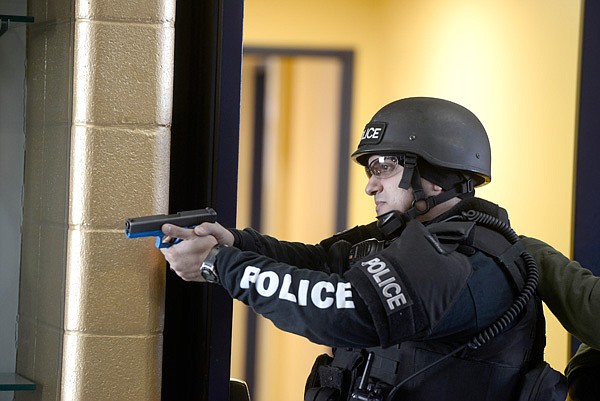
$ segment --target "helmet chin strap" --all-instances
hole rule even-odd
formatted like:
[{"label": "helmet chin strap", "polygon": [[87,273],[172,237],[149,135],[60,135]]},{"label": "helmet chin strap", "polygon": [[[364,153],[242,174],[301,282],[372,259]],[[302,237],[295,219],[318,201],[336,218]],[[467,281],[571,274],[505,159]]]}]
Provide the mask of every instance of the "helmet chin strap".
[{"label": "helmet chin strap", "polygon": [[399,235],[409,221],[428,212],[437,205],[445,202],[459,195],[471,192],[474,190],[472,179],[468,178],[448,190],[434,196],[426,196],[422,186],[420,173],[417,164],[417,155],[409,153],[404,156],[404,169],[399,188],[408,190],[412,185],[414,199],[411,206],[406,212],[394,211],[386,213],[377,217],[378,221],[378,227],[384,236],[388,239],[393,238]]}]

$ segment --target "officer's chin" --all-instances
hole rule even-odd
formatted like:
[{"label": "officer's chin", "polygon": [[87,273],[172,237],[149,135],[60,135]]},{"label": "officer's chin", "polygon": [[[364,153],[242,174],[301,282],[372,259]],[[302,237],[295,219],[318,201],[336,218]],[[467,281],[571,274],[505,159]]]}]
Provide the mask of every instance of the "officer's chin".
[{"label": "officer's chin", "polygon": [[386,204],[382,204],[377,206],[376,207],[376,215],[379,219],[379,217],[388,213],[393,210],[386,206]]},{"label": "officer's chin", "polygon": [[404,210],[395,209],[386,204],[381,204],[380,206],[376,207],[376,214],[377,218],[378,218],[384,215],[389,214],[393,212],[397,212],[401,214],[407,212]]}]

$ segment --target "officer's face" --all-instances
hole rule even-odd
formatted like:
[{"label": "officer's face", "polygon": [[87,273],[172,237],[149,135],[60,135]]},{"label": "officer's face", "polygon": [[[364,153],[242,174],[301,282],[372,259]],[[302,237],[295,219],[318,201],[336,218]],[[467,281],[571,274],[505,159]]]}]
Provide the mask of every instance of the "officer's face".
[{"label": "officer's face", "polygon": [[[397,158],[390,156],[373,155],[369,158],[367,172],[369,179],[364,191],[369,195],[374,197],[376,212],[378,216],[395,210],[404,213],[410,208],[414,199],[412,187],[407,190],[398,187],[401,180],[404,170],[403,166],[399,164]],[[428,196],[436,193],[441,189],[425,179],[421,179],[424,192]]]},{"label": "officer's face", "polygon": [[398,187],[403,174],[404,168],[397,161],[385,156],[374,155],[369,158],[367,173],[369,180],[365,188],[367,195],[374,196],[376,211],[378,216],[394,210],[404,212],[410,208],[413,198],[412,189],[406,190]]}]

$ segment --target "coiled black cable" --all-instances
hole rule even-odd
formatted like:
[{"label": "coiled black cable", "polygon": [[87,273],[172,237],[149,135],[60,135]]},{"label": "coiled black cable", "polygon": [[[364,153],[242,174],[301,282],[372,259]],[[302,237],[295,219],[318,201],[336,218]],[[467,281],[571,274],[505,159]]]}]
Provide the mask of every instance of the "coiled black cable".
[{"label": "coiled black cable", "polygon": [[[519,256],[525,261],[526,280],[520,293],[508,310],[503,313],[497,320],[485,329],[476,335],[467,343],[462,345],[443,357],[437,360],[411,375],[392,388],[385,400],[392,401],[395,395],[403,385],[417,376],[439,363],[463,350],[467,347],[474,350],[477,349],[504,331],[519,315],[524,309],[535,293],[539,280],[539,275],[536,262],[532,256],[524,250]],[[511,227],[499,219],[495,217],[485,213],[473,210],[462,212],[460,219],[471,221],[498,232],[501,234],[513,245],[519,241],[519,237]]]},{"label": "coiled black cable", "polygon": [[[528,252],[524,251],[519,256],[525,261],[526,267],[526,280],[522,289],[519,295],[514,301],[510,308],[506,311],[493,323],[472,339],[467,345],[470,349],[477,349],[505,330],[518,316],[524,309],[535,293],[539,280],[539,275],[536,262]],[[519,242],[519,237],[510,226],[497,218],[487,214],[475,210],[463,212],[463,216],[468,220],[472,221],[492,229],[502,234],[512,244]]]}]

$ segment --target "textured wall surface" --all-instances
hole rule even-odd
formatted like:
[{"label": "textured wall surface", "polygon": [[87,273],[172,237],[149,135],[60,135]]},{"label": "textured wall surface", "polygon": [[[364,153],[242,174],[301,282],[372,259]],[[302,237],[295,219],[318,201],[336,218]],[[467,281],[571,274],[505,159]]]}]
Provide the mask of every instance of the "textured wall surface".
[{"label": "textured wall surface", "polygon": [[164,261],[153,245],[153,239],[128,240],[123,233],[124,220],[129,217],[167,212],[168,205],[169,151],[172,91],[175,0],[163,0],[122,2],[115,0],[81,1],[49,0],[44,2],[31,1],[29,13],[36,19],[29,33],[26,151],[23,246],[18,355],[18,372],[41,384],[36,394],[20,394],[18,399],[69,400],[159,400],[160,394],[164,292]]}]

